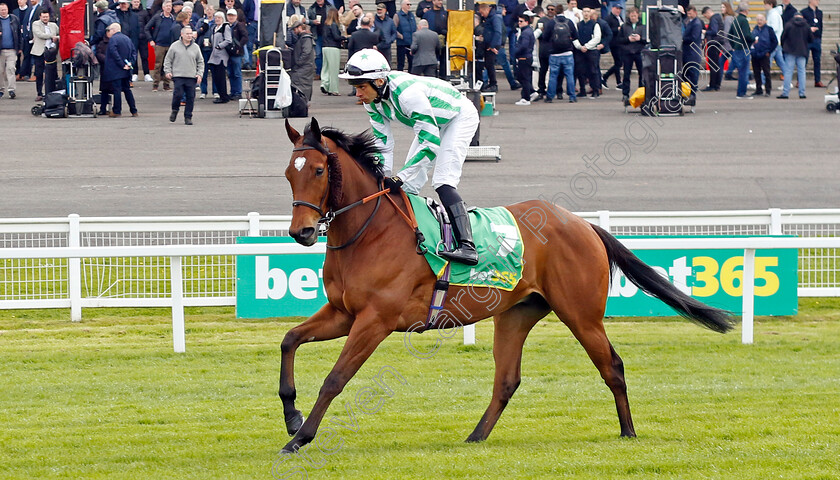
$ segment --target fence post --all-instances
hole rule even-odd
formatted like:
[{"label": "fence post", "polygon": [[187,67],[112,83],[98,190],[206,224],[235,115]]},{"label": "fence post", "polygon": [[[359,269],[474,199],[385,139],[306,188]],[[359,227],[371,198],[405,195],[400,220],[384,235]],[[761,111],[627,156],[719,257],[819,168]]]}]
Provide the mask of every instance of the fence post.
[{"label": "fence post", "polygon": [[606,231],[610,233],[610,212],[608,211],[602,210],[597,212],[599,220],[599,226]]},{"label": "fence post", "polygon": [[170,260],[171,297],[172,311],[173,345],[175,353],[181,353],[185,352],[185,331],[184,318],[183,289],[181,263],[181,256],[172,256]]},{"label": "fence post", "polygon": [[[68,258],[68,292],[70,301],[71,319],[72,322],[80,322],[82,318],[81,297],[81,258]],[[78,214],[70,214],[68,217],[69,224],[68,241],[68,246],[72,248],[76,247],[80,247],[80,218]]]},{"label": "fence post", "polygon": [[753,344],[754,303],[755,263],[755,248],[748,248],[744,250],[744,263],[743,268],[742,291],[742,344]]},{"label": "fence post", "polygon": [[250,212],[247,214],[249,223],[249,231],[248,236],[255,237],[260,237],[260,222],[259,213],[255,212]]},{"label": "fence post", "polygon": [[782,235],[783,231],[782,229],[781,216],[781,209],[777,208],[770,208],[770,235]]},{"label": "fence post", "polygon": [[475,345],[475,323],[469,325],[463,326],[464,336],[464,345]]}]

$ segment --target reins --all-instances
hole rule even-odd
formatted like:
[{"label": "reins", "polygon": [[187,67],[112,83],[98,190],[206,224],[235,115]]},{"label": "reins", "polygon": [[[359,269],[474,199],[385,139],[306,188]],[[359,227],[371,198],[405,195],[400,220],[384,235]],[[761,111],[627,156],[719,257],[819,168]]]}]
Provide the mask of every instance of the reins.
[{"label": "reins", "polygon": [[[317,222],[325,226],[324,232],[328,231],[331,223],[338,215],[376,199],[376,204],[372,212],[362,226],[353,237],[342,245],[335,246],[327,244],[327,248],[333,250],[343,249],[355,243],[369,226],[380,207],[382,196],[388,199],[405,222],[413,229],[417,242],[416,252],[421,255],[426,253],[427,249],[421,245],[426,240],[419,228],[415,215],[405,191],[399,190],[406,206],[406,211],[399,207],[395,201],[388,195],[391,189],[385,189],[381,179],[379,185],[380,190],[335,211],[329,210],[324,212],[323,207],[330,189],[326,190],[318,205],[306,201],[296,200],[292,202],[292,207],[301,206],[311,208],[322,216]],[[327,158],[338,162],[338,157],[336,153],[330,151],[326,145],[321,145],[326,151]],[[316,147],[310,146],[294,147],[293,152],[313,149],[321,151]]]}]

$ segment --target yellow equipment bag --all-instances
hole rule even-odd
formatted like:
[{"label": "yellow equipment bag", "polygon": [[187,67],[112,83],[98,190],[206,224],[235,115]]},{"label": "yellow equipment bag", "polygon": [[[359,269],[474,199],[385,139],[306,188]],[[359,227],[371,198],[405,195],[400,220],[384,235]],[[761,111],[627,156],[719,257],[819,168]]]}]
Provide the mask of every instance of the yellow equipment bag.
[{"label": "yellow equipment bag", "polygon": [[629,99],[629,103],[633,108],[637,108],[641,106],[645,99],[645,87],[639,87],[633,94]]},{"label": "yellow equipment bag", "polygon": [[[474,11],[467,11],[449,10],[448,15],[448,25],[446,47],[450,48],[450,67],[453,72],[461,70],[465,62],[473,60],[473,47],[474,15]],[[466,60],[463,54],[466,48]],[[463,47],[453,49],[452,47]]]}]

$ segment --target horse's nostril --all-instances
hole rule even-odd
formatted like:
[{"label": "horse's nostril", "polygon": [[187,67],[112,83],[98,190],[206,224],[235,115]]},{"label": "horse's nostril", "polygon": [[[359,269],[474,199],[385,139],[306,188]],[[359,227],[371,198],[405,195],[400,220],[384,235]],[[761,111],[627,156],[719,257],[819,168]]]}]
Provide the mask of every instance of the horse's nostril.
[{"label": "horse's nostril", "polygon": [[308,238],[315,234],[315,229],[311,227],[307,227],[302,229],[301,229],[299,233],[297,234],[302,238]]}]

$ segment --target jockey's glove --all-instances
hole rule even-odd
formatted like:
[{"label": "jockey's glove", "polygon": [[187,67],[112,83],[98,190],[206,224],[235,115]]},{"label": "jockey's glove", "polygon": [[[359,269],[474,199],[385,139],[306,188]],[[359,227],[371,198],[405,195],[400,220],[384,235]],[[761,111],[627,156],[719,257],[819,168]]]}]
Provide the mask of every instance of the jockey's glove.
[{"label": "jockey's glove", "polygon": [[403,182],[397,175],[392,177],[385,177],[383,181],[384,188],[388,190],[393,194],[399,194],[402,186]]}]

